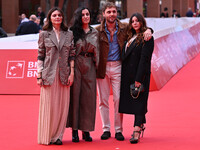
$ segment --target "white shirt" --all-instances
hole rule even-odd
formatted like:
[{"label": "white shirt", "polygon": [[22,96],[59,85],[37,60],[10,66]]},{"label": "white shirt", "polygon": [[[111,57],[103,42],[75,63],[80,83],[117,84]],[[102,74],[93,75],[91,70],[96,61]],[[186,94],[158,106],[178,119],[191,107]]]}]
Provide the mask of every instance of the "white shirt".
[{"label": "white shirt", "polygon": [[21,23],[26,22],[30,21],[29,20],[28,18],[25,18],[21,20]]},{"label": "white shirt", "polygon": [[134,35],[126,44],[125,49],[125,53],[127,49],[136,38],[138,36]]}]

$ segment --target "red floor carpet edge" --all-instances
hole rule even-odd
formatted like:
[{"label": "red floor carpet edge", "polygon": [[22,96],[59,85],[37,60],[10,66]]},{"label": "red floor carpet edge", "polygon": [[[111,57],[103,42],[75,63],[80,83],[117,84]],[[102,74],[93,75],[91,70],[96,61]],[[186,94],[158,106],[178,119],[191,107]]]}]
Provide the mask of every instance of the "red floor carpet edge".
[{"label": "red floor carpet edge", "polygon": [[200,61],[200,54],[180,70],[160,91],[150,92],[148,109],[146,129],[143,137],[138,144],[134,145],[129,143],[130,138],[133,130],[132,123],[133,125],[133,116],[129,115],[124,115],[123,125],[124,129],[123,133],[125,137],[125,141],[118,141],[114,139],[113,118],[113,108],[112,95],[110,98],[111,116],[110,114],[111,122],[111,132],[112,136],[109,140],[101,141],[100,137],[102,133],[100,115],[97,106],[96,124],[95,131],[90,134],[93,138],[93,142],[86,142],[82,140],[78,143],[71,143],[71,129],[66,129],[63,140],[63,145],[59,146],[51,145],[49,146],[37,145],[37,127],[38,117],[39,95],[0,95],[0,149],[3,150],[133,150],[131,149],[140,150],[200,150],[200,137],[199,139],[200,131],[200,116],[199,118],[200,110],[200,71],[199,67]]}]

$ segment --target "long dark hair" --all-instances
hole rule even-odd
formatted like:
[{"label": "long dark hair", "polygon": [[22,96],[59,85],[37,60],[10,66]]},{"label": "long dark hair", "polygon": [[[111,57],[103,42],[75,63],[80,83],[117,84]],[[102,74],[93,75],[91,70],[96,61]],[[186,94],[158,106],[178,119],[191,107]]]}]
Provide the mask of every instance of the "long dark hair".
[{"label": "long dark hair", "polygon": [[51,14],[55,11],[57,10],[58,11],[61,13],[62,17],[61,29],[65,31],[69,30],[68,29],[68,28],[65,22],[65,19],[63,11],[59,8],[58,7],[54,7],[52,8],[48,11],[47,18],[46,22],[43,28],[43,30],[48,30],[48,31],[53,29],[53,26],[51,20]]},{"label": "long dark hair", "polygon": [[73,19],[73,23],[71,27],[70,26],[70,30],[72,30],[74,38],[74,43],[76,43],[79,39],[83,39],[85,37],[85,33],[82,27],[83,23],[82,22],[82,10],[87,9],[89,11],[90,15],[90,23],[91,21],[91,14],[89,9],[85,7],[81,7],[77,9],[76,10],[74,13]]},{"label": "long dark hair", "polygon": [[137,46],[138,45],[142,43],[144,44],[144,42],[143,33],[147,30],[147,26],[145,18],[139,13],[134,13],[131,17],[129,21],[128,37],[128,41],[131,37],[132,38],[133,35],[136,34],[136,31],[133,29],[132,24],[132,18],[135,17],[137,18],[141,26],[140,28],[140,32],[138,34],[137,32],[136,42]]}]

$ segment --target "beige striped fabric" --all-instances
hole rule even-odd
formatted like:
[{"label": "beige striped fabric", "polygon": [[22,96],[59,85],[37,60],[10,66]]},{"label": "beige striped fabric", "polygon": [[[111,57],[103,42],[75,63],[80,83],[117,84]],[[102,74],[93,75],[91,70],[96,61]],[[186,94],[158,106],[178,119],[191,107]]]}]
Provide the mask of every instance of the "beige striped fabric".
[{"label": "beige striped fabric", "polygon": [[54,142],[58,139],[62,140],[65,128],[66,128],[67,117],[68,115],[69,105],[70,87],[62,85],[59,78],[59,73],[57,68],[57,71],[54,83],[50,86],[43,86],[41,87],[40,100],[39,114],[38,131],[38,144],[44,144],[49,146],[50,142]]}]

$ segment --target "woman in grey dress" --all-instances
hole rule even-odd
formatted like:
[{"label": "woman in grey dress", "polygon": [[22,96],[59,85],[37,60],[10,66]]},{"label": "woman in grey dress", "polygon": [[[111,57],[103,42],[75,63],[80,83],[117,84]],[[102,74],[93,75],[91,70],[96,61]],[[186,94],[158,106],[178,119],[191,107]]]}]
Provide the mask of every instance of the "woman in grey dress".
[{"label": "woman in grey dress", "polygon": [[90,21],[90,13],[89,9],[85,8],[79,8],[75,11],[74,18],[74,22],[71,28],[74,36],[74,41],[76,49],[76,54],[74,78],[74,82],[71,89],[71,93],[69,114],[68,123],[67,127],[72,127],[72,142],[79,142],[78,130],[82,130],[83,139],[86,141],[92,141],[92,137],[91,137],[89,132],[94,130],[95,123],[96,107],[96,69],[98,65],[99,58],[98,43],[98,31],[93,28],[89,25]]}]

